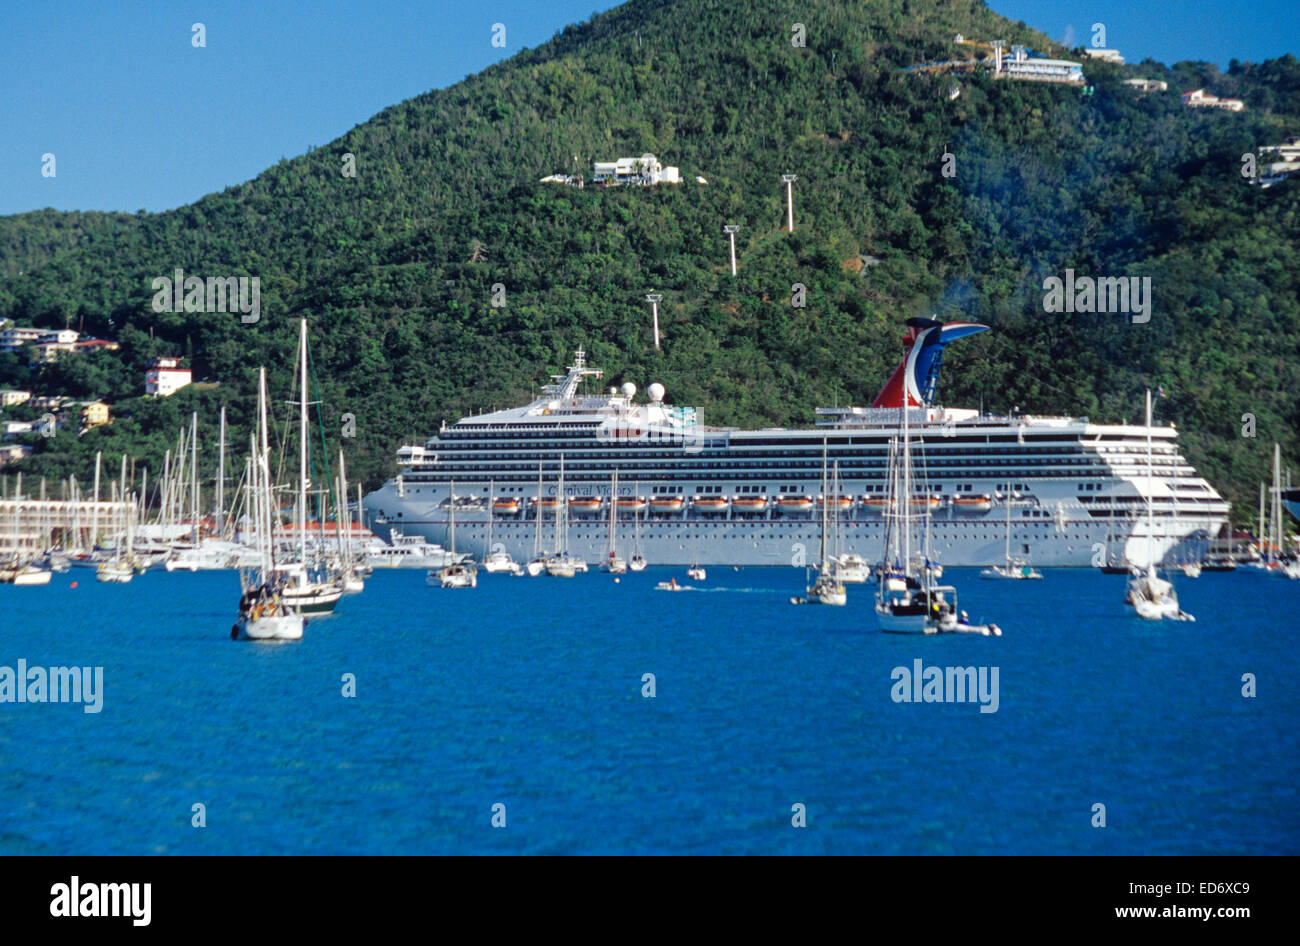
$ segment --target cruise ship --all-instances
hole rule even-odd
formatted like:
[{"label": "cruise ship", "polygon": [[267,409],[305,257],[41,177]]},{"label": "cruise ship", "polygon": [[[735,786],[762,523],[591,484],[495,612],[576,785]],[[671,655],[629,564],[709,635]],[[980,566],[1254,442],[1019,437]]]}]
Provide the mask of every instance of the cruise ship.
[{"label": "cruise ship", "polygon": [[[1217,535],[1230,507],[1181,455],[1174,426],[1095,424],[1084,418],[989,414],[937,405],[934,400],[945,345],[988,329],[982,324],[914,318],[907,322],[903,358],[870,407],[818,408],[810,429],[743,429],[702,424],[695,408],[671,405],[661,384],[652,383],[639,401],[635,384],[586,392],[603,374],[587,364],[583,351],[527,405],[463,418],[420,444],[398,449],[399,474],[365,500],[370,527],[381,536],[396,530],[449,547],[452,520],[457,550],[483,558],[487,542],[522,562],[555,549],[560,521],[567,524],[567,551],[594,564],[607,555],[612,510],[620,556],[641,555],[652,565],[804,566],[816,559],[824,502],[829,505],[836,551],[880,560],[891,449],[898,450],[905,414],[912,446],[918,547],[944,566],[984,566],[1004,561],[1008,542],[1014,556],[1036,566],[1093,566],[1125,560],[1139,565]],[[1154,509],[1154,535],[1148,535],[1147,499]],[[619,494],[610,496],[616,470]]]}]

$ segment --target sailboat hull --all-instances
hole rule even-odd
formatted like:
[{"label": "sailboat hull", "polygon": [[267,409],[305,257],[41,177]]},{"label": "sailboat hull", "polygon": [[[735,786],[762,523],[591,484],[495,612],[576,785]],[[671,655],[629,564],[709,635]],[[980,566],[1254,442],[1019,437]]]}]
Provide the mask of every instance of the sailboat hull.
[{"label": "sailboat hull", "polygon": [[302,640],[305,621],[301,615],[294,614],[254,618],[241,617],[237,625],[239,639],[260,641],[277,640]]}]

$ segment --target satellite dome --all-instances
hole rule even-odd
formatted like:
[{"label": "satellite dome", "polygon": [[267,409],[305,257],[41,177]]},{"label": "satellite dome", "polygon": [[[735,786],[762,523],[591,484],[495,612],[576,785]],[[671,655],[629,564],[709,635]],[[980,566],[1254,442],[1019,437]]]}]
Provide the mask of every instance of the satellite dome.
[{"label": "satellite dome", "polygon": [[630,400],[630,399],[634,397],[637,391],[637,388],[635,384],[629,381],[624,383],[621,390],[624,397]]},{"label": "satellite dome", "polygon": [[651,400],[655,402],[661,402],[664,396],[665,390],[662,384],[655,382],[650,385],[648,389],[648,393]]}]

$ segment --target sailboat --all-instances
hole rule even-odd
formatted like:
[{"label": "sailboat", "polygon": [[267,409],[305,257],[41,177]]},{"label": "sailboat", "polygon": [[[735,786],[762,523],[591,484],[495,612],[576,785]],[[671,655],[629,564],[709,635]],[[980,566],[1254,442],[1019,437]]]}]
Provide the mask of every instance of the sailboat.
[{"label": "sailboat", "polygon": [[126,479],[126,459],[125,454],[122,459],[122,468],[121,481],[122,493],[119,497],[117,485],[112,486],[112,497],[119,512],[115,526],[118,530],[116,535],[113,557],[99,563],[96,568],[96,579],[101,582],[122,583],[130,582],[134,576],[135,564],[132,559],[132,550],[134,538],[134,503],[128,503],[125,493]]},{"label": "sailboat", "polygon": [[838,512],[845,499],[839,473],[839,464],[836,460],[833,469],[833,500],[836,511],[834,521],[835,547],[830,559],[831,572],[840,583],[865,583],[870,577],[871,566],[864,557],[856,552],[840,550],[840,522]]},{"label": "sailboat", "polygon": [[698,564],[695,547],[695,534],[692,530],[691,539],[691,554],[692,564],[688,567],[687,572],[688,577],[694,580],[701,581],[705,580],[707,575],[706,570]]},{"label": "sailboat", "polygon": [[981,577],[987,579],[1022,580],[1042,579],[1042,574],[1033,568],[1026,560],[1012,557],[1010,552],[1011,508],[1016,494],[1012,492],[1011,484],[1007,482],[1003,500],[1006,511],[1006,532],[1004,556],[1004,564],[990,567],[981,571]]},{"label": "sailboat", "polygon": [[[568,504],[564,486],[564,455],[561,454],[560,460],[556,517],[555,554],[545,559],[545,570],[548,575],[554,577],[574,577],[577,570],[577,560],[568,553]],[[584,561],[582,570],[586,570]]]},{"label": "sailboat", "polygon": [[533,557],[525,567],[527,574],[532,577],[536,577],[545,573],[547,557],[542,550],[541,543],[543,514],[542,489],[542,463],[539,459],[537,492],[534,506],[535,528],[533,551]]},{"label": "sailboat", "polygon": [[308,380],[307,323],[305,318],[300,320],[299,363],[299,471],[297,490],[296,530],[298,542],[297,558],[276,566],[284,579],[281,595],[286,606],[302,614],[318,616],[332,613],[343,592],[342,585],[334,581],[314,579],[309,573],[306,541],[307,535],[307,497],[310,480],[308,468],[308,425],[307,400]]},{"label": "sailboat", "polygon": [[[455,532],[455,513],[456,501],[454,480],[451,480],[449,486],[449,544],[453,561],[441,569],[436,576],[442,588],[475,588],[477,583],[477,566],[471,561],[456,561]],[[432,583],[435,577],[435,572],[429,572],[428,581]]]},{"label": "sailboat", "polygon": [[1150,620],[1195,620],[1190,614],[1182,611],[1172,582],[1160,577],[1156,565],[1157,555],[1154,528],[1154,518],[1152,493],[1154,486],[1153,450],[1151,437],[1152,417],[1151,392],[1146,390],[1146,413],[1148,456],[1147,525],[1148,560],[1145,571],[1135,568],[1129,581],[1124,600],[1125,604],[1133,608],[1137,616]]},{"label": "sailboat", "polygon": [[602,564],[603,570],[615,574],[622,574],[627,572],[628,568],[627,562],[618,555],[616,537],[617,517],[618,473],[616,468],[612,475],[609,506],[608,545],[606,558]]},{"label": "sailboat", "polygon": [[955,587],[938,584],[928,564],[913,558],[911,548],[913,495],[909,408],[905,401],[902,411],[903,420],[901,445],[897,438],[891,440],[888,474],[885,535],[881,562],[877,569],[878,588],[874,599],[878,626],[882,631],[894,633],[931,634],[946,632],[1001,636],[1001,631],[995,624],[971,625],[959,605]]},{"label": "sailboat", "polygon": [[253,435],[246,483],[247,511],[252,524],[251,530],[257,551],[255,569],[240,569],[241,591],[238,618],[231,632],[232,639],[259,640],[298,640],[302,638],[305,622],[303,615],[289,607],[282,595],[286,574],[278,565],[279,549],[273,526],[273,510],[276,505],[270,474],[265,367],[259,373],[257,432]]},{"label": "sailboat", "polygon": [[632,503],[634,524],[634,552],[628,564],[629,570],[635,572],[640,572],[645,570],[648,564],[642,553],[640,537],[640,516],[644,504],[639,493],[639,482],[634,485],[634,495]]},{"label": "sailboat", "polygon": [[827,456],[827,444],[824,438],[823,445],[822,493],[821,499],[820,558],[818,569],[819,574],[813,585],[807,588],[807,602],[841,606],[847,603],[847,593],[844,585],[835,574],[827,550],[828,513],[830,502],[828,491],[826,462]]},{"label": "sailboat", "polygon": [[354,554],[352,544],[353,532],[347,485],[344,451],[340,447],[339,454],[339,474],[337,488],[336,525],[337,552],[339,559],[339,580],[345,594],[356,594],[364,590],[364,579],[357,571],[357,558]]},{"label": "sailboat", "polygon": [[523,570],[504,549],[493,549],[494,489],[494,482],[489,482],[488,499],[486,504],[488,524],[486,551],[482,565],[485,572],[492,573],[499,573],[522,574]]}]

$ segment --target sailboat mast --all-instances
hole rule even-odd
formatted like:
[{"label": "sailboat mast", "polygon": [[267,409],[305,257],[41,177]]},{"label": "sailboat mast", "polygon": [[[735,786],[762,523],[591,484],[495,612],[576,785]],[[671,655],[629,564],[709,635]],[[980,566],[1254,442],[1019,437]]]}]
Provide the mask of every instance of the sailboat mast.
[{"label": "sailboat mast", "polygon": [[258,420],[260,443],[258,470],[258,526],[264,546],[263,562],[267,572],[274,569],[276,562],[272,515],[272,491],[270,482],[266,379],[265,368],[261,367],[259,375],[259,415]]},{"label": "sailboat mast", "polygon": [[300,321],[300,339],[299,350],[300,378],[299,433],[300,471],[298,489],[298,523],[299,554],[301,562],[306,563],[306,513],[307,479],[307,367],[306,340],[307,324],[305,318]]},{"label": "sailboat mast", "polygon": [[1151,391],[1147,389],[1145,397],[1147,450],[1148,454],[1148,483],[1147,496],[1149,561],[1148,566],[1149,572],[1154,573],[1156,561],[1153,502],[1154,476],[1152,436],[1152,406]]},{"label": "sailboat mast", "polygon": [[216,526],[221,536],[225,537],[224,483],[225,473],[226,410],[223,404],[220,410],[219,427],[219,458],[217,478],[215,484],[215,508]]},{"label": "sailboat mast", "polygon": [[191,436],[191,507],[192,541],[196,547],[199,541],[199,489],[197,467],[197,410],[192,413]]},{"label": "sailboat mast", "polygon": [[486,549],[484,555],[485,560],[492,551],[493,523],[493,503],[494,481],[490,479],[486,507],[486,511],[488,522],[487,540]]}]

